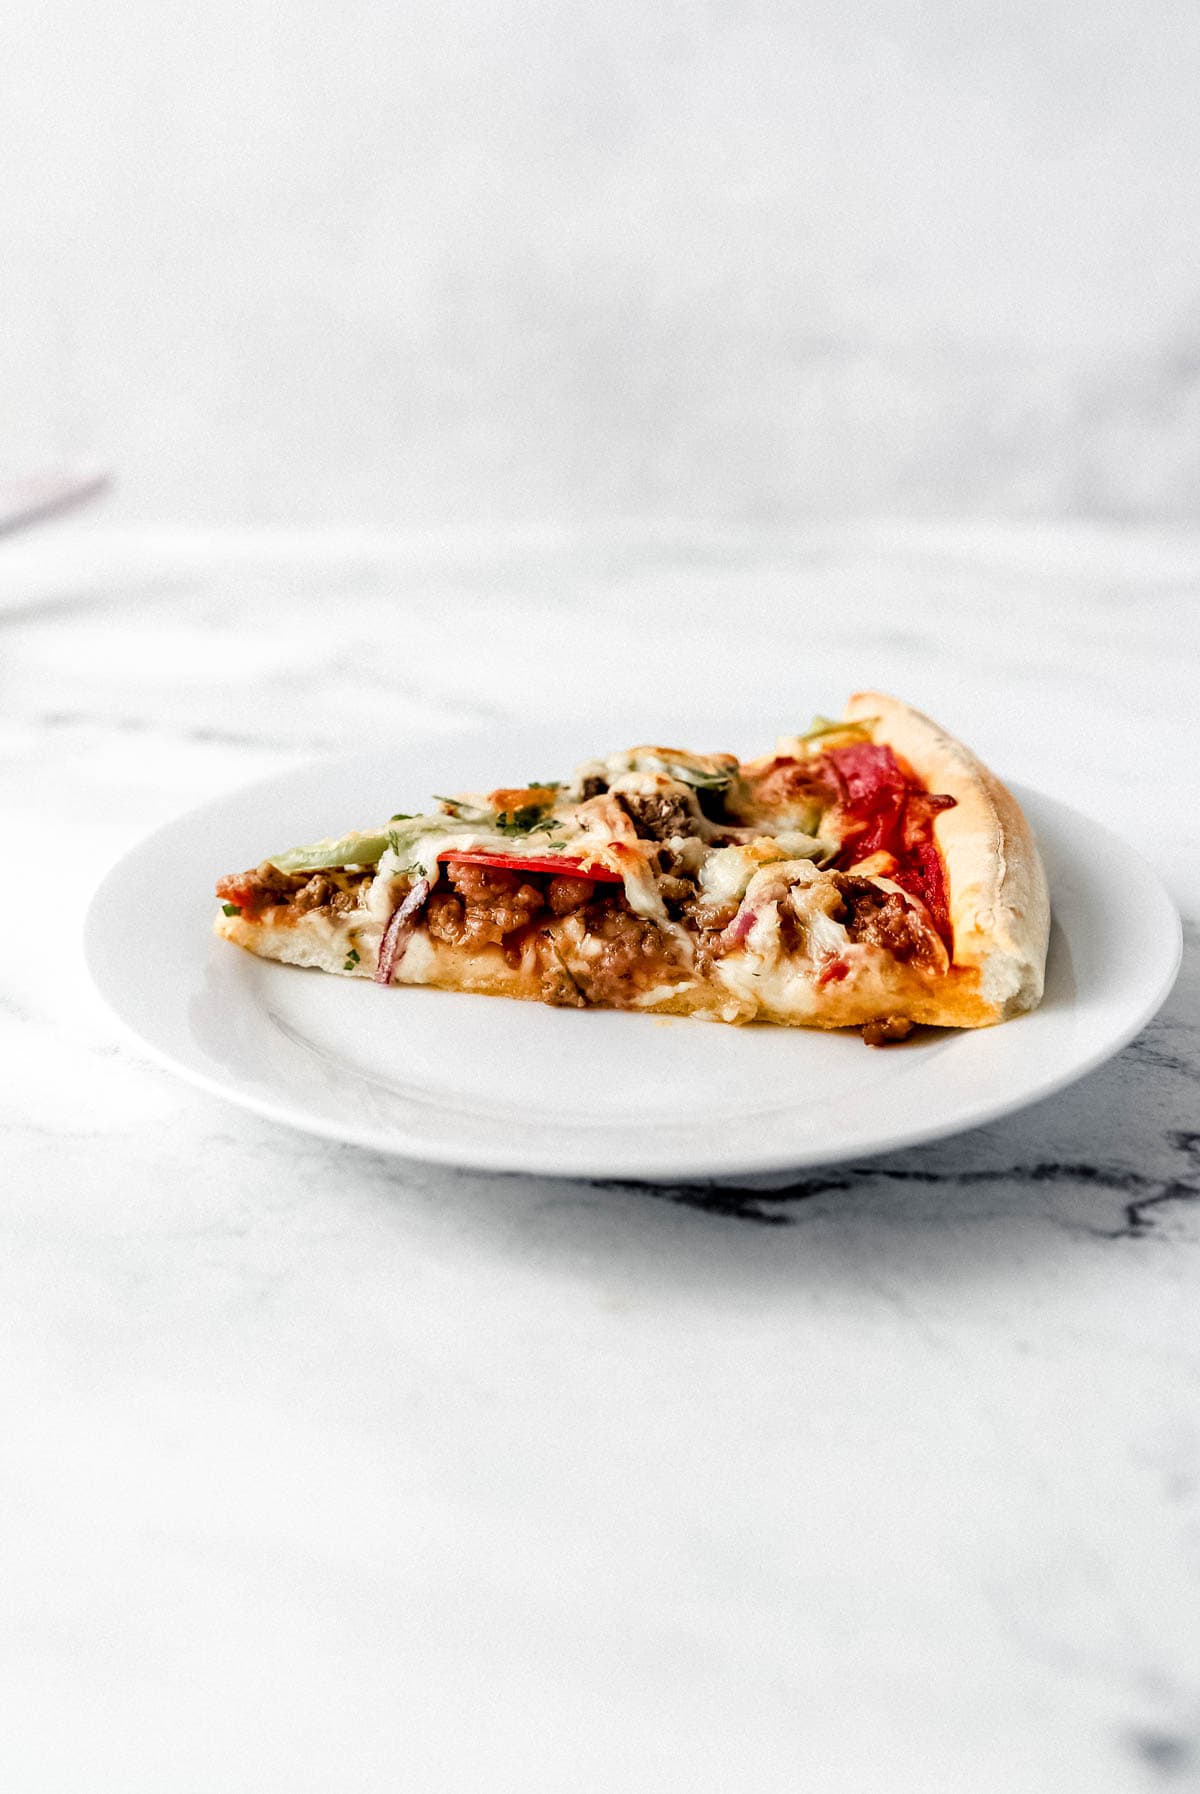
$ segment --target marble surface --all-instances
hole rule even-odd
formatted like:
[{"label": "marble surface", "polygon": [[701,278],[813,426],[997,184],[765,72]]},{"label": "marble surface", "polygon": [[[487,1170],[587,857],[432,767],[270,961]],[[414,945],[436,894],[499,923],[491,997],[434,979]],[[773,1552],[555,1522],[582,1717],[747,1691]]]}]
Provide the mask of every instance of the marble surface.
[{"label": "marble surface", "polygon": [[[24,875],[1,882],[0,1488],[0,1783],[23,1794],[231,1794],[538,1789],[1122,1794],[1200,1786],[1200,1060],[1195,713],[1200,536],[1093,529],[822,528],[773,534],[199,535],[116,531],[85,521],[0,546],[0,817]],[[456,1173],[334,1147],[235,1112],[152,1067],[101,1010],[82,973],[79,925],[98,876],[139,835],[196,801],[295,759],[383,740],[395,724],[582,713],[692,708],[700,736],[753,694],[769,733],[869,680],[898,689],[962,730],[1001,771],[1125,825],[1181,902],[1187,933],[1184,974],[1161,1015],[1114,1063],[1027,1113],[935,1147],[759,1186],[622,1187]]]}]

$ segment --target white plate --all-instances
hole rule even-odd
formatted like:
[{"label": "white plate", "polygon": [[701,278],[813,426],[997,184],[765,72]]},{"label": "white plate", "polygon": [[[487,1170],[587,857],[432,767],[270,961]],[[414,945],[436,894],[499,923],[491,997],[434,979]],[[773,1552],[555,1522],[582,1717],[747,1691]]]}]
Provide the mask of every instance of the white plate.
[{"label": "white plate", "polygon": [[674,1180],[811,1166],[919,1143],[987,1122],[1061,1089],[1119,1051],[1160,1007],[1176,977],[1181,949],[1179,915],[1154,874],[1111,833],[1066,807],[1029,791],[1020,793],[1047,863],[1054,914],[1046,997],[1038,1011],[996,1029],[923,1033],[904,1045],[873,1052],[851,1035],[586,1011],[346,980],[257,960],[211,935],[214,881],[289,845],[377,822],[398,809],[424,808],[432,791],[484,788],[554,775],[589,755],[592,742],[495,732],[409,741],[389,751],[303,768],[224,797],[165,827],[136,848],[107,876],[92,903],[85,936],[89,967],[103,998],[159,1061],[214,1094],[306,1131],[390,1153],[484,1169]]}]

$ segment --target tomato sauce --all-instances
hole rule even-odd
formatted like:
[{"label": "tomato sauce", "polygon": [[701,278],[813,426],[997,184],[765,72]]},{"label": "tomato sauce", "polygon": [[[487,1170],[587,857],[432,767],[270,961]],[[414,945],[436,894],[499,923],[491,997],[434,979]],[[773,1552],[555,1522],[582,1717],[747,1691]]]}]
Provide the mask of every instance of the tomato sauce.
[{"label": "tomato sauce", "polygon": [[879,851],[891,854],[898,863],[893,882],[923,899],[940,934],[949,946],[952,940],[944,865],[934,837],[933,824],[937,813],[954,806],[954,798],[928,793],[914,775],[899,762],[890,746],[862,743],[827,751],[822,760],[837,794],[848,832],[835,864],[843,870]]}]

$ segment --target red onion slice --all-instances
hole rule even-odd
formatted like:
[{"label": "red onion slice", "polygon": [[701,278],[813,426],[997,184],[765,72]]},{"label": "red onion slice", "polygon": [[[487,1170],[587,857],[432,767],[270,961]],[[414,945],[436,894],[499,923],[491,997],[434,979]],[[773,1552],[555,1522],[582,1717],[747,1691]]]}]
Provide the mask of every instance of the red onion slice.
[{"label": "red onion slice", "polygon": [[418,913],[430,895],[431,884],[429,879],[423,877],[414,884],[407,895],[391,916],[381,941],[374,981],[385,986],[390,983],[393,971],[402,954]]},{"label": "red onion slice", "polygon": [[740,944],[746,939],[758,918],[757,913],[754,909],[743,905],[734,920],[725,931],[725,937],[729,945]]}]

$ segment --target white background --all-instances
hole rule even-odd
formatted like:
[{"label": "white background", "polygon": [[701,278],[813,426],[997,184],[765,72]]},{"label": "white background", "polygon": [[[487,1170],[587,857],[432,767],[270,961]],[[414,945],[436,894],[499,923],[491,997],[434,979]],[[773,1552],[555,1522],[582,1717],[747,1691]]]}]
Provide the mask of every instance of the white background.
[{"label": "white background", "polygon": [[646,517],[777,524],[821,513],[1193,517],[1200,483],[1200,282],[1195,245],[1200,155],[1200,10],[1189,0],[869,3],[643,0],[407,0],[400,6],[309,0],[274,6],[47,0],[6,17],[0,72],[0,460],[15,467],[86,456],[116,471],[118,517],[241,523],[351,521],[411,525]]}]

